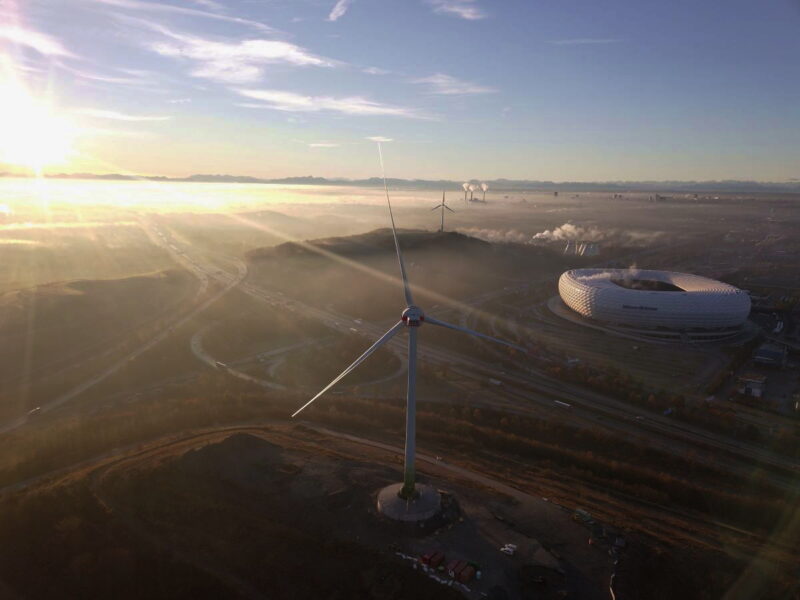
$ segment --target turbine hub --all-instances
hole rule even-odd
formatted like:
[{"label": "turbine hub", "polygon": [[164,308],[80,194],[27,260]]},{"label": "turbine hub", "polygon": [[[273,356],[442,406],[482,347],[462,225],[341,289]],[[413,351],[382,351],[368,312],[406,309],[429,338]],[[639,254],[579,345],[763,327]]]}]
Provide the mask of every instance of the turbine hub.
[{"label": "turbine hub", "polygon": [[413,306],[409,306],[402,312],[402,320],[408,327],[419,327],[424,321],[424,313],[419,307]]}]

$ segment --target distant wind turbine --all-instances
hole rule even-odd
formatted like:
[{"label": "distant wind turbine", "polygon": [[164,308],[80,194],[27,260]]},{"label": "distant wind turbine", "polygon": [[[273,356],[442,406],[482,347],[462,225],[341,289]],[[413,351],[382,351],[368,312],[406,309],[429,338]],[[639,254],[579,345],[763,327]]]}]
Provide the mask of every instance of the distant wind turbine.
[{"label": "distant wind turbine", "polygon": [[481,183],[480,186],[483,192],[483,198],[482,200],[485,204],[485,200],[486,192],[489,188],[488,184],[484,183]]},{"label": "distant wind turbine", "polygon": [[471,185],[467,182],[466,182],[462,184],[462,188],[464,189],[464,194],[465,192],[464,198],[465,206],[467,202],[467,194]]},{"label": "distant wind turbine", "polygon": [[473,184],[470,184],[468,189],[469,189],[470,195],[469,199],[471,203],[473,200],[473,196],[474,192],[477,188],[478,187]]},{"label": "distant wind turbine", "polygon": [[387,343],[404,328],[408,333],[408,372],[404,469],[404,479],[398,495],[407,505],[418,497],[415,481],[415,436],[417,349],[417,336],[419,328],[425,323],[462,332],[524,352],[524,349],[514,344],[462,327],[445,322],[426,315],[414,302],[398,240],[383,164],[380,142],[378,148],[384,183],[384,187],[406,305],[398,322],[387,331],[371,346],[327,386],[294,413],[291,417],[295,417],[360,365],[370,356]]},{"label": "distant wind turbine", "polygon": [[441,221],[440,232],[444,232],[444,213],[445,209],[454,212],[456,212],[445,204],[445,193],[443,190],[442,202],[430,210],[434,211],[441,208]]}]

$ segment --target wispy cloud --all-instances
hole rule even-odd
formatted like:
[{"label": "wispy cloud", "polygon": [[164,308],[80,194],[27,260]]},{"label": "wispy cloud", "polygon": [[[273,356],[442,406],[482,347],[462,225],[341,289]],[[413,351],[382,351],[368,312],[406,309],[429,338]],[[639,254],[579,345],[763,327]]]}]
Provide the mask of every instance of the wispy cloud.
[{"label": "wispy cloud", "polygon": [[476,0],[427,0],[428,4],[432,5],[435,13],[449,15],[468,20],[478,20],[486,18],[486,14],[478,5]]},{"label": "wispy cloud", "polygon": [[145,77],[140,73],[132,71],[126,72],[131,76],[120,76],[91,72],[67,66],[62,64],[61,68],[78,78],[104,83],[126,85],[148,85],[152,84],[152,80]]},{"label": "wispy cloud", "polygon": [[391,71],[384,69],[376,67],[367,67],[361,70],[363,73],[371,75],[387,75],[391,73]]},{"label": "wispy cloud", "polygon": [[164,56],[194,61],[197,66],[189,73],[196,77],[206,78],[220,82],[238,84],[256,82],[262,77],[265,65],[281,63],[300,66],[333,67],[337,62],[314,55],[305,49],[289,42],[264,39],[255,39],[236,41],[221,41],[208,39],[193,35],[174,32],[160,25],[150,24],[151,28],[166,36],[169,40],[152,42],[147,46],[152,50]]},{"label": "wispy cloud", "polygon": [[0,40],[5,40],[12,43],[29,48],[44,56],[61,57],[75,57],[75,55],[65,48],[60,41],[55,38],[40,32],[12,25],[0,25]]},{"label": "wispy cloud", "polygon": [[330,13],[327,20],[334,22],[340,18],[345,15],[351,4],[352,4],[353,0],[337,0]]},{"label": "wispy cloud", "polygon": [[599,45],[619,43],[623,40],[611,38],[576,38],[574,39],[566,39],[550,41],[549,43],[555,45]]},{"label": "wispy cloud", "polygon": [[393,138],[386,137],[382,136],[369,136],[364,139],[366,139],[370,141],[381,143],[388,143],[394,141]]},{"label": "wispy cloud", "polygon": [[424,85],[428,87],[429,93],[440,95],[468,95],[492,93],[498,92],[496,89],[480,85],[474,82],[464,81],[442,73],[438,73],[427,77],[413,80],[413,83]]},{"label": "wispy cloud", "polygon": [[73,112],[93,118],[123,121],[131,121],[135,122],[146,121],[164,121],[169,120],[173,117],[167,116],[155,116],[135,115],[108,110],[87,108],[74,110]]},{"label": "wispy cloud", "polygon": [[220,3],[214,0],[189,0],[196,4],[212,10],[224,10],[225,7]]},{"label": "wispy cloud", "polygon": [[118,129],[89,127],[91,128],[82,128],[82,132],[94,136],[102,136],[119,137],[143,139],[152,139],[159,136],[153,132],[140,129],[134,130],[124,130]]},{"label": "wispy cloud", "polygon": [[189,103],[193,100],[190,98],[176,98],[168,100],[168,103],[175,104],[184,104]]},{"label": "wispy cloud", "polygon": [[338,147],[341,145],[337,143],[322,142],[318,142],[316,143],[310,143],[307,145],[311,148],[333,148]]},{"label": "wispy cloud", "polygon": [[244,97],[259,101],[264,104],[248,104],[248,108],[266,108],[290,112],[317,112],[324,111],[363,116],[392,116],[423,119],[427,117],[413,109],[380,103],[369,99],[357,96],[346,97],[316,96],[303,95],[287,91],[267,89],[238,89],[237,92]]},{"label": "wispy cloud", "polygon": [[[147,2],[140,0],[87,0],[100,4],[122,9],[158,13],[172,13],[240,24],[266,32],[275,32],[272,28],[263,23],[248,19],[231,16],[194,8],[154,2]],[[210,8],[212,4],[219,6],[217,2],[204,2],[195,2]]]}]

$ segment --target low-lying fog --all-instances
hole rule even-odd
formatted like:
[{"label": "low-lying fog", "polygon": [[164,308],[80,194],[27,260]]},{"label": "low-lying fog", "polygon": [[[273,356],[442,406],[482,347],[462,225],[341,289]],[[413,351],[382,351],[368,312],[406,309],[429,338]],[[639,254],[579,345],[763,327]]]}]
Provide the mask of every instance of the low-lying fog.
[{"label": "low-lying fog", "polygon": [[[171,229],[182,242],[242,256],[249,250],[286,241],[358,234],[389,225],[383,189],[366,187],[123,181],[31,180],[0,179],[0,264],[0,291],[59,280],[120,277],[151,272],[169,267],[170,259],[162,250],[151,246],[143,223],[155,219]],[[630,247],[672,243],[732,232],[747,232],[769,220],[789,226],[799,219],[789,205],[766,197],[750,200],[730,195],[726,204],[693,202],[681,195],[675,197],[679,202],[650,202],[648,193],[624,193],[620,199],[613,193],[582,193],[489,190],[484,203],[465,202],[462,189],[447,190],[447,204],[456,212],[445,212],[445,228],[492,242],[525,244],[545,242],[592,241]],[[405,188],[390,190],[398,228],[437,230],[440,224],[441,191]],[[132,251],[141,258],[141,265],[124,256]]]}]

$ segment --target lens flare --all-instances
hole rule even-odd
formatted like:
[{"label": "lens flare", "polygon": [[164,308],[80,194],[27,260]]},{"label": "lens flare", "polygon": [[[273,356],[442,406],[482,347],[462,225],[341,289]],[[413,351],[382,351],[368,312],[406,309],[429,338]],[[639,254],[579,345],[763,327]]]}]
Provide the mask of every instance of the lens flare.
[{"label": "lens flare", "polygon": [[76,126],[67,119],[57,114],[51,103],[32,94],[14,75],[12,66],[6,65],[0,77],[0,155],[0,162],[31,169],[39,176],[45,167],[65,164],[73,153],[73,145],[78,132]]}]

